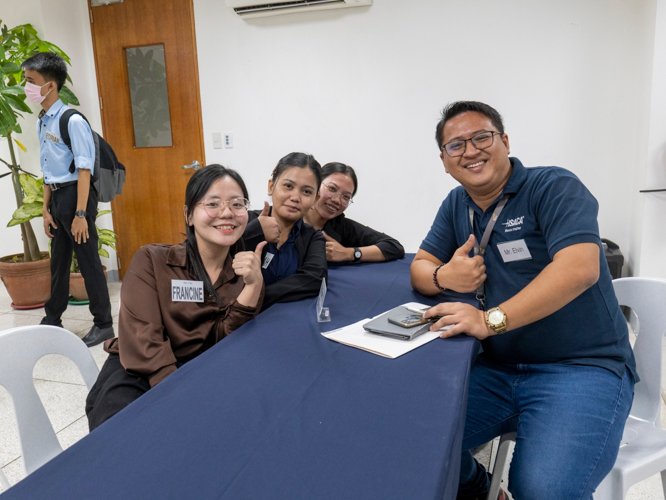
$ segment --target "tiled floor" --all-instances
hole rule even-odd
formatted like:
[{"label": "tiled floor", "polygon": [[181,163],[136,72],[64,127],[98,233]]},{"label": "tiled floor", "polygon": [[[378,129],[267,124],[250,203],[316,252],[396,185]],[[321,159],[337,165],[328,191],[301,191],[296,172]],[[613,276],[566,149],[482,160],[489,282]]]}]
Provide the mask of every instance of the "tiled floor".
[{"label": "tiled floor", "polygon": [[[88,428],[84,410],[87,389],[80,374],[72,361],[61,356],[50,355],[40,359],[33,372],[35,386],[55,429],[61,445],[64,449],[88,434]],[[0,385],[0,466],[11,485],[25,477],[11,399],[5,389]],[[12,309],[10,305],[11,301],[2,283],[0,283],[0,331],[17,326],[38,324],[44,314],[44,310],[17,311]],[[82,338],[93,325],[91,316],[87,306],[74,306],[70,305],[63,317],[63,326]],[[626,500],[658,500],[664,499],[659,474],[629,489]],[[120,283],[109,283],[109,290],[115,327],[118,318]],[[494,457],[494,447],[498,440],[483,447],[476,452],[477,459],[486,466]],[[106,356],[101,345],[89,349],[101,369]],[[662,421],[666,427],[666,409],[662,403]],[[504,484],[506,486],[508,467],[504,474]]]},{"label": "tiled floor", "polygon": [[[38,361],[33,372],[35,387],[47,411],[62,447],[66,448],[88,434],[88,426],[84,411],[85,399],[88,391],[80,374],[73,362],[63,356],[49,355]],[[10,484],[15,484],[25,476],[11,398],[6,390],[0,385],[0,465]],[[11,308],[11,300],[0,282],[0,331],[19,326],[38,324],[44,315],[44,309],[18,311]],[[70,305],[63,316],[63,326],[80,337],[84,337],[93,325],[92,318],[87,306],[74,306]],[[119,307],[119,299],[120,283],[109,283],[113,319],[116,326]],[[100,369],[106,357],[101,344],[90,349],[97,364]]]}]

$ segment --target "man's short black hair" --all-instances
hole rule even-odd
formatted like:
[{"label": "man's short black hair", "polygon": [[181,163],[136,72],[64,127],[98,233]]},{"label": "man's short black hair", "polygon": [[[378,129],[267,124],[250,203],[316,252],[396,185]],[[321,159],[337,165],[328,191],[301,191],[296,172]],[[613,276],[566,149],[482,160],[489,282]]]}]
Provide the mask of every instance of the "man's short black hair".
[{"label": "man's short black hair", "polygon": [[475,101],[458,101],[450,103],[443,109],[441,118],[436,127],[436,139],[440,152],[443,146],[443,130],[447,121],[463,113],[472,111],[480,113],[487,117],[500,134],[504,135],[504,129],[501,115],[492,107],[484,103]]},{"label": "man's short black hair", "polygon": [[35,71],[41,75],[46,81],[56,81],[58,90],[59,92],[67,79],[67,69],[65,61],[57,54],[50,52],[41,52],[24,61],[21,65],[22,70],[28,70]]}]

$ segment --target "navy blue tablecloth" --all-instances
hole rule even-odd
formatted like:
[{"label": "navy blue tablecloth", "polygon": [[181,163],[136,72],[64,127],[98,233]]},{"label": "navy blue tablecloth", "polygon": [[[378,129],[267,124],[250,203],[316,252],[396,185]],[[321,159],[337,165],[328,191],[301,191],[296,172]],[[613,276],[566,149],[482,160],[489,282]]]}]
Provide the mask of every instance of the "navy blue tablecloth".
[{"label": "navy blue tablecloth", "polygon": [[315,299],[274,306],[183,367],[123,411],[2,495],[2,500],[36,498],[63,499],[191,498],[202,499],[455,499],[470,368],[480,346],[476,340],[464,336],[435,340],[393,361],[328,340],[319,333],[349,324],[412,300],[433,305],[444,297],[429,298],[412,291],[409,282],[410,258],[395,262],[331,268],[326,302],[332,317],[331,323],[316,323]]}]

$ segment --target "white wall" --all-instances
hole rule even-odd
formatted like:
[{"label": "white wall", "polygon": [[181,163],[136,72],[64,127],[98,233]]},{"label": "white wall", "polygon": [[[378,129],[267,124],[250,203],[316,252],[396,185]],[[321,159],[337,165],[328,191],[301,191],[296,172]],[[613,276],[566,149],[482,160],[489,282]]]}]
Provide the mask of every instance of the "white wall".
[{"label": "white wall", "polygon": [[[656,18],[655,47],[653,64],[651,112],[649,126],[648,158],[641,189],[666,189],[666,95],[664,91],[666,87],[666,0],[659,0]],[[648,193],[640,195],[638,215],[634,220],[636,226],[642,229],[640,237],[635,239],[640,242],[640,275],[666,278],[666,225],[664,220],[666,213],[666,192],[660,193]]]},{"label": "white wall", "polygon": [[[93,53],[91,33],[86,0],[0,0],[0,11],[3,22],[10,28],[20,24],[31,23],[38,31],[41,37],[57,45],[70,56],[72,65],[68,70],[74,84],[72,88],[82,105],[77,108],[88,118],[94,130],[102,132]],[[39,145],[35,130],[37,115],[42,107],[28,103],[35,113],[26,116],[22,123],[23,133],[17,137],[28,149],[27,153],[19,152],[20,163],[27,170],[40,175],[39,156]],[[19,228],[3,228],[3,236],[0,240],[0,255],[23,252]],[[0,181],[0,222],[8,221],[15,207],[13,192],[7,178]],[[40,242],[41,250],[47,250],[47,240],[42,228],[42,218],[32,220],[33,228]],[[102,260],[109,270],[117,270],[117,262],[114,251],[109,250],[110,258]],[[106,215],[98,221],[99,227],[112,228],[111,215]],[[109,204],[100,204],[100,209],[110,208]],[[0,158],[4,156],[0,145]]]},{"label": "white wall", "polygon": [[[221,0],[194,0],[207,163],[218,162],[238,169],[246,179],[255,208],[263,204],[269,172],[283,154],[299,150],[313,153],[321,163],[340,160],[357,168],[360,189],[349,216],[399,238],[409,252],[414,252],[427,232],[440,202],[456,184],[442,168],[433,136],[439,110],[448,102],[466,98],[489,102],[504,115],[512,152],[527,165],[559,165],[574,171],[600,201],[600,234],[619,243],[627,259],[630,273],[637,272],[640,259],[657,262],[654,222],[647,216],[637,190],[663,182],[663,169],[653,162],[656,140],[649,135],[649,125],[665,121],[658,88],[663,88],[663,62],[653,76],[652,65],[663,60],[663,49],[654,52],[655,14],[665,0],[566,0],[555,2],[507,1],[376,0],[372,7],[308,13],[245,21],[234,15]],[[9,25],[32,21],[49,40],[58,44],[73,57],[74,88],[83,104],[82,110],[99,130],[99,115],[85,0],[0,0],[0,13]],[[234,149],[212,149],[212,132],[233,132]],[[663,39],[666,30],[661,6],[656,34]],[[648,169],[648,136],[652,166]]]},{"label": "white wall", "polygon": [[[433,136],[439,110],[448,102],[461,99],[482,100],[496,107],[504,116],[512,153],[528,165],[560,165],[578,174],[600,202],[600,234],[619,243],[625,254],[630,250],[632,203],[642,182],[633,172],[645,163],[655,2],[630,0],[534,2],[529,0],[455,2],[436,0],[377,0],[372,7],[308,13],[253,20],[240,20],[220,0],[194,0],[207,162],[218,162],[238,169],[245,177],[255,207],[261,207],[270,170],[281,156],[293,150],[311,151],[320,162],[339,161],[354,165],[359,177],[359,193],[348,215],[398,238],[409,252],[415,252],[429,228],[440,202],[456,184],[443,170]],[[212,132],[234,132],[234,149],[212,149]]]}]

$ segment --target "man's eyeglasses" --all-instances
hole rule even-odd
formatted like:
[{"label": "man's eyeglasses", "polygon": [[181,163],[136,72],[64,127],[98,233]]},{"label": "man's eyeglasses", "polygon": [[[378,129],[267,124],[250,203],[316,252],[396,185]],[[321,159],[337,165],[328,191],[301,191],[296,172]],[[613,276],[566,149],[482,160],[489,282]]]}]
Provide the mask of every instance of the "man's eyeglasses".
[{"label": "man's eyeglasses", "polygon": [[222,201],[214,200],[216,201],[199,202],[203,206],[208,216],[212,218],[220,216],[228,206],[234,213],[241,214],[249,209],[249,201],[244,198],[233,198],[227,201]]},{"label": "man's eyeglasses", "polygon": [[347,206],[351,203],[353,203],[352,196],[348,194],[344,194],[340,192],[340,191],[336,186],[327,184],[323,182],[322,183],[328,190],[330,194],[331,199],[334,199],[339,196],[340,198],[340,203],[345,206]]},{"label": "man's eyeglasses", "polygon": [[467,142],[471,141],[475,148],[479,150],[487,149],[489,147],[493,144],[495,134],[500,135],[499,132],[491,131],[485,131],[479,133],[467,140],[454,140],[444,145],[441,149],[447,153],[451,157],[456,157],[461,156],[465,153]]}]

